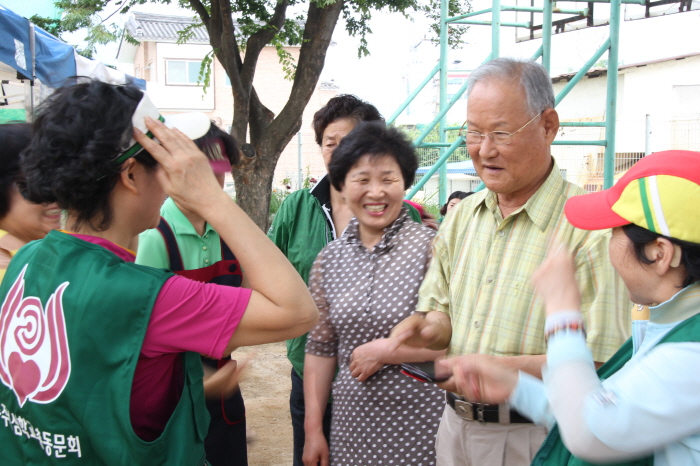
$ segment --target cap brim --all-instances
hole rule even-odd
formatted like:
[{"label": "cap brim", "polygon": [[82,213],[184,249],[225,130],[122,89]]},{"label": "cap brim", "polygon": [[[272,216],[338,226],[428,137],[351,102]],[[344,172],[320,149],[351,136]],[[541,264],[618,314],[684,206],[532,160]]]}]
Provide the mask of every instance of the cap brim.
[{"label": "cap brim", "polygon": [[617,227],[630,224],[630,222],[614,212],[611,208],[610,195],[614,193],[606,190],[600,192],[592,193],[573,197],[567,200],[564,209],[565,214],[568,220],[574,227],[585,230],[598,230]]},{"label": "cap brim", "polygon": [[193,112],[191,113],[184,113],[169,115],[163,115],[165,126],[177,129],[191,139],[197,139],[204,136],[210,129],[211,123],[206,114],[198,112]]},{"label": "cap brim", "polygon": [[[146,117],[161,121],[169,128],[176,128],[191,139],[196,139],[205,135],[210,129],[211,123],[206,114],[199,112],[182,113],[164,116],[160,114],[159,110],[150,100],[147,94],[144,91],[142,98],[136,108],[132,117],[132,123],[133,127],[138,129],[148,137],[158,141],[148,129],[145,122]],[[112,162],[117,166],[121,165],[124,161],[142,151],[143,149],[132,136],[128,146],[124,148],[124,151]]]}]

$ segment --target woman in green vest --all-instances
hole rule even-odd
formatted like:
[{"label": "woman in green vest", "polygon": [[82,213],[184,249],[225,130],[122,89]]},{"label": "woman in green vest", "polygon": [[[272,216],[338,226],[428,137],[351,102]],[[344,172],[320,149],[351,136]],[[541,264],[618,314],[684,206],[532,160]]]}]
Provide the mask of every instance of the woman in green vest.
[{"label": "woman in green vest", "polygon": [[576,258],[555,244],[543,264],[533,277],[534,286],[545,302],[547,316],[545,335],[548,342],[547,363],[543,381],[500,365],[484,357],[467,356],[445,361],[444,365],[452,370],[454,376],[448,382],[469,400],[485,403],[507,402],[534,421],[551,427],[550,433],[533,461],[534,465],[626,464],[666,466],[700,464],[700,297],[700,153],[687,151],[667,151],[649,155],[638,162],[610,189],[569,199],[565,208],[566,217],[575,227],[588,230],[613,228],[609,249],[611,262],[627,286],[632,302],[650,306],[649,320],[634,320],[631,339],[597,372],[585,343],[584,316],[579,312],[581,299],[574,276]]},{"label": "woman in green vest", "polygon": [[[163,117],[144,92],[132,86],[116,86],[94,81],[83,81],[55,91],[35,118],[32,142],[22,155],[22,166],[26,179],[20,190],[33,203],[57,202],[67,212],[66,231],[51,231],[44,239],[25,245],[11,261],[0,289],[0,420],[0,441],[3,465],[48,464],[130,465],[205,465],[204,441],[209,421],[204,402],[200,354],[219,360],[235,348],[293,338],[311,329],[319,315],[302,279],[279,250],[219,186],[207,158],[190,139],[204,135],[211,125],[206,115],[192,113]],[[192,281],[169,271],[135,264],[131,246],[139,233],[158,224],[160,208],[167,195],[211,224],[236,256],[247,277],[249,289]]]}]

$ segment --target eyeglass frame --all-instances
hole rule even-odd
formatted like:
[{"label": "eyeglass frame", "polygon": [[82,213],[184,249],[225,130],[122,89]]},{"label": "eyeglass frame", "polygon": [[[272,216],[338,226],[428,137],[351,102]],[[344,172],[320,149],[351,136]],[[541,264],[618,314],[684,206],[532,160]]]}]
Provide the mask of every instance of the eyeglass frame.
[{"label": "eyeglass frame", "polygon": [[[486,134],[481,133],[477,131],[464,131],[467,124],[467,121],[464,122],[459,131],[458,134],[460,137],[464,138],[466,145],[467,137],[470,133],[473,135],[479,134],[481,140],[477,143],[471,143],[474,144],[482,144],[486,137],[489,137],[495,145],[510,145],[512,142],[512,136],[519,133],[524,129],[538,117],[544,113],[540,112],[516,131],[510,133],[505,131],[493,131]],[[497,143],[492,135],[492,134],[503,135],[508,135],[511,139],[506,143]]]}]

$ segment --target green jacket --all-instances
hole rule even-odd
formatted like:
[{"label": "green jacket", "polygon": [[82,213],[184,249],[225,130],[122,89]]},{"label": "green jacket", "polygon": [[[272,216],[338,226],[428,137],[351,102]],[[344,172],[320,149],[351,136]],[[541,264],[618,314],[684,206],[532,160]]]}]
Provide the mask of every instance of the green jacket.
[{"label": "green jacket", "polygon": [[201,363],[197,354],[183,353],[184,383],[180,400],[163,433],[154,441],[148,443],[137,436],[131,425],[130,408],[132,381],[154,303],[163,284],[173,273],[127,262],[104,248],[62,232],[52,231],[44,240],[36,241],[22,248],[12,261],[0,288],[4,301],[0,316],[0,377],[0,416],[9,418],[11,425],[0,423],[3,465],[79,464],[94,465],[146,464],[151,465],[199,465],[205,463],[203,440],[207,432],[209,419],[204,404]]},{"label": "green jacket", "polygon": [[[311,268],[319,252],[342,232],[335,232],[333,227],[330,206],[330,182],[325,175],[314,188],[307,190],[299,190],[290,194],[281,205],[268,232],[268,236],[286,256],[303,279],[307,285]],[[303,371],[307,334],[287,341],[287,356],[298,375],[303,378]],[[408,204],[409,214],[414,221],[421,223],[420,215],[416,209]]]},{"label": "green jacket", "polygon": [[[572,456],[563,443],[557,425],[555,424],[532,462],[530,466],[595,466],[593,464]],[[679,324],[656,344],[678,342],[700,342],[700,313]],[[622,346],[605,364],[598,369],[598,375],[601,380],[607,379],[624,366],[631,358],[633,354],[633,341],[631,337]],[[617,463],[610,463],[605,466],[652,466],[654,463],[653,456]]]}]

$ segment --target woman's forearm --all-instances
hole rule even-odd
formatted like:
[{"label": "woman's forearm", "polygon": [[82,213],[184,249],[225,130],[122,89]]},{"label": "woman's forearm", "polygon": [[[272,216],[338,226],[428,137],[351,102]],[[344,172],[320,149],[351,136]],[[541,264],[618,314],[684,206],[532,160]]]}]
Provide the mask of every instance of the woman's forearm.
[{"label": "woman's forearm", "polygon": [[322,432],[323,417],[329,398],[333,379],[337,363],[337,357],[325,357],[317,356],[307,353],[305,357],[304,368],[304,390],[305,412],[305,420],[304,427],[306,432]]}]

